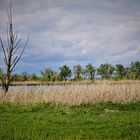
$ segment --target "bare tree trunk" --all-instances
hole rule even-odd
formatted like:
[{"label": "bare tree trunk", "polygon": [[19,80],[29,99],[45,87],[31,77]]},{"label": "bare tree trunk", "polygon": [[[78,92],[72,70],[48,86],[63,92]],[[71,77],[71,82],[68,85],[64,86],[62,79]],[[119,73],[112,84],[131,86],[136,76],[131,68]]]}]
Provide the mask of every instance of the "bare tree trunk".
[{"label": "bare tree trunk", "polygon": [[8,13],[8,20],[7,37],[7,46],[4,46],[3,41],[0,35],[0,41],[3,54],[4,58],[5,70],[5,72],[4,72],[1,67],[1,73],[2,73],[0,77],[0,79],[2,83],[2,87],[5,94],[5,96],[7,92],[8,92],[11,81],[12,83],[13,77],[12,75],[14,71],[16,66],[20,59],[23,53],[24,52],[27,45],[28,40],[29,38],[29,34],[28,37],[24,45],[22,47],[21,44],[20,45],[22,39],[20,37],[18,40],[18,33],[15,33],[13,27],[12,10],[11,11],[12,3],[10,3],[10,9]]}]

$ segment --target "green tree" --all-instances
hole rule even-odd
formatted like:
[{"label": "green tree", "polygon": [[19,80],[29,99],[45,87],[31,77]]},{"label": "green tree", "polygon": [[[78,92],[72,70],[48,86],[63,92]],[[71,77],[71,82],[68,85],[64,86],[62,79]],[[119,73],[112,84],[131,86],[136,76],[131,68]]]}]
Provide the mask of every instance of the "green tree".
[{"label": "green tree", "polygon": [[83,72],[82,66],[79,64],[78,64],[74,66],[74,71],[75,79],[79,79],[77,80],[81,79],[81,76]]},{"label": "green tree", "polygon": [[49,81],[51,81],[52,76],[54,75],[54,71],[50,68],[46,68],[48,69],[45,69],[42,71],[41,72],[42,75],[44,80]]},{"label": "green tree", "polygon": [[116,74],[121,80],[123,77],[125,77],[126,73],[126,71],[123,65],[121,64],[117,64],[115,68]]},{"label": "green tree", "polygon": [[70,68],[66,65],[64,65],[64,66],[59,68],[60,70],[60,78],[61,76],[62,80],[67,81],[69,77],[70,78],[71,77],[71,73],[72,73]]},{"label": "green tree", "polygon": [[100,66],[97,70],[97,74],[102,76],[102,78],[107,78],[111,77],[113,73],[115,68],[110,64],[106,63],[105,64],[101,64]]},{"label": "green tree", "polygon": [[22,81],[22,76],[19,74],[13,74],[13,81]]},{"label": "green tree", "polygon": [[38,80],[38,77],[34,72],[31,76],[31,80],[36,81]]},{"label": "green tree", "polygon": [[87,65],[86,66],[85,72],[92,81],[95,75],[95,70],[94,66],[90,63]]},{"label": "green tree", "polygon": [[140,79],[140,61],[135,61],[137,62],[131,62],[131,64],[127,67],[126,72],[127,72],[126,75],[129,79]]},{"label": "green tree", "polygon": [[24,72],[20,75],[22,75],[22,80],[25,81],[29,80],[30,78],[29,74],[26,72]]},{"label": "green tree", "polygon": [[62,79],[63,80],[60,76],[60,74],[56,72],[55,72],[52,77],[51,80],[53,82],[60,81]]}]

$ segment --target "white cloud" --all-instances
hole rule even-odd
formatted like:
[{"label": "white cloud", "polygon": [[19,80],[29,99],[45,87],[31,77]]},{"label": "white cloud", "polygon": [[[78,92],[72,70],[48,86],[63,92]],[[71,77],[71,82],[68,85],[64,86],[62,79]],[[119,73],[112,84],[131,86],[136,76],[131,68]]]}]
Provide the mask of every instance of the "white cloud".
[{"label": "white cloud", "polygon": [[[30,35],[30,39],[29,46],[28,50],[24,56],[25,60],[25,63],[29,63],[26,58],[32,59],[32,63],[36,63],[37,58],[42,64],[49,61],[51,56],[56,58],[61,63],[69,62],[78,63],[92,62],[99,63],[107,62],[116,63],[122,61],[124,64],[129,59],[133,60],[140,59],[139,55],[140,53],[140,18],[139,20],[140,12],[140,2],[131,2],[127,0],[122,1],[120,0],[117,1],[113,0],[100,1],[96,0],[66,0],[50,0],[46,2],[45,0],[37,1],[38,0],[20,1],[14,0],[14,7],[16,7],[14,17],[16,26],[21,33],[24,39],[29,31]],[[1,16],[0,26],[3,28],[5,24],[4,20],[8,20],[5,17],[4,9],[2,9]],[[53,62],[56,59],[52,58]],[[2,28],[2,34],[4,33]]]}]

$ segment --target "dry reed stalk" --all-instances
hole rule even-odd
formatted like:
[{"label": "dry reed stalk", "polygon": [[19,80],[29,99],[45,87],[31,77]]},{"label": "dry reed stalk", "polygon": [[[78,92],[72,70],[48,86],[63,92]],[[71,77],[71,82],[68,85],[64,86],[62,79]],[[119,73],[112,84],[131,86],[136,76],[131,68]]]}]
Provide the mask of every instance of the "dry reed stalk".
[{"label": "dry reed stalk", "polygon": [[107,102],[110,101],[116,103],[124,103],[133,101],[138,100],[140,100],[140,82],[136,81],[122,82],[103,81],[105,82],[100,82],[92,84],[86,84],[80,85],[76,84],[63,86],[44,86],[34,87],[34,89],[29,89],[29,87],[14,87],[14,89],[10,91],[9,92],[4,98],[2,95],[2,91],[0,91],[0,101],[15,102],[22,103],[20,104],[35,103],[43,103],[62,104],[75,105],[86,104],[103,102]]}]

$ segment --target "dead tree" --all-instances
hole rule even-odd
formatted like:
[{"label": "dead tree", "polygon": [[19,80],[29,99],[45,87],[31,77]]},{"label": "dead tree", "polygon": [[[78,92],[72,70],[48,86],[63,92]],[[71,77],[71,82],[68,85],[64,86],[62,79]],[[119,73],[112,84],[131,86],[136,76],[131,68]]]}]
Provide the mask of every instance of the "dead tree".
[{"label": "dead tree", "polygon": [[0,47],[1,45],[4,60],[4,64],[5,68],[4,69],[0,68],[1,73],[0,75],[0,79],[3,91],[5,96],[8,91],[10,84],[13,80],[13,73],[17,64],[21,58],[21,57],[24,52],[27,45],[28,40],[29,38],[29,34],[26,41],[24,45],[21,44],[22,39],[20,37],[19,39],[19,34],[14,32],[13,24],[12,13],[12,3],[10,4],[10,8],[8,12],[8,18],[7,35],[7,45],[4,44],[2,39],[0,35]]}]

